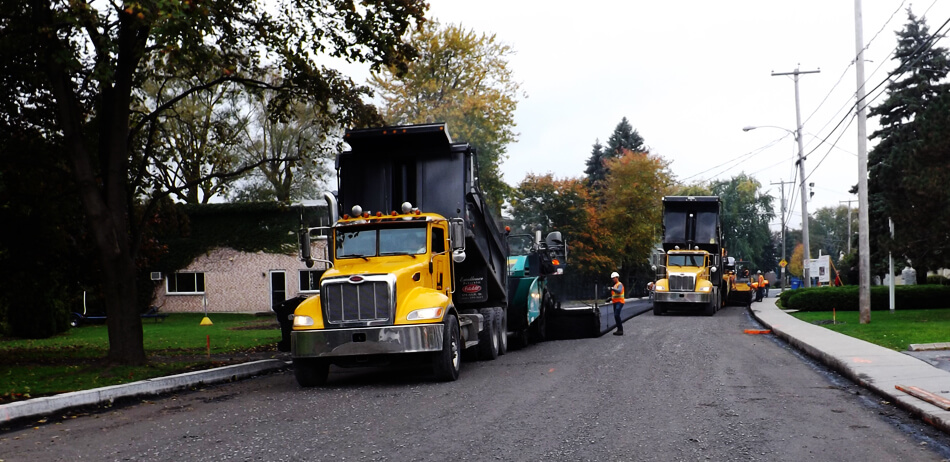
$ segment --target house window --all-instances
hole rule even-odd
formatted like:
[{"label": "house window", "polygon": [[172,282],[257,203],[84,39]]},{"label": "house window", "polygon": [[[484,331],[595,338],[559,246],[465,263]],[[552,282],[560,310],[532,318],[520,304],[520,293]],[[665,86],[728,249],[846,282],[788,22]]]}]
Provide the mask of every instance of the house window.
[{"label": "house window", "polygon": [[175,273],[166,277],[166,293],[171,294],[203,294],[205,291],[205,286],[204,273],[198,272],[192,273]]},{"label": "house window", "polygon": [[299,292],[318,292],[320,288],[319,283],[322,276],[325,270],[299,270]]}]

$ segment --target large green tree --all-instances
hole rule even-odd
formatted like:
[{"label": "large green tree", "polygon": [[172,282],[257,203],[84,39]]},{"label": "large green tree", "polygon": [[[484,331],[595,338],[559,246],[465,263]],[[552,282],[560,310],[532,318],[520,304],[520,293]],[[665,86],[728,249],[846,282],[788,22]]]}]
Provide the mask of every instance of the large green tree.
[{"label": "large green tree", "polygon": [[411,43],[419,50],[419,58],[410,65],[407,72],[399,74],[398,69],[390,67],[383,68],[372,76],[371,82],[382,102],[381,113],[388,124],[395,125],[414,123],[447,122],[452,138],[470,142],[477,150],[479,182],[497,215],[511,188],[503,181],[500,168],[507,156],[507,146],[516,140],[514,113],[521,93],[519,83],[514,80],[508,61],[514,50],[497,39],[495,35],[479,34],[460,25],[451,24],[443,26],[435,21],[429,21],[422,30],[413,35]]},{"label": "large green tree", "polygon": [[768,224],[775,218],[772,196],[761,192],[761,183],[744,173],[727,180],[713,181],[710,188],[713,195],[719,196],[722,202],[722,212],[721,219],[725,246],[729,255],[745,261],[751,261],[755,267],[764,271],[776,269],[778,261]]},{"label": "large green tree", "polygon": [[232,197],[238,201],[273,201],[288,202],[294,200],[317,199],[320,195],[320,188],[326,186],[334,153],[339,152],[342,136],[342,128],[334,124],[333,118],[335,114],[322,113],[304,102],[294,103],[283,118],[273,118],[270,108],[275,95],[274,91],[266,90],[247,95],[245,108],[250,111],[250,122],[244,126],[242,143],[238,155],[246,164],[256,164],[257,168],[251,172],[236,185]]},{"label": "large green tree", "polygon": [[[852,217],[856,214],[850,212],[847,206],[841,205],[837,207],[826,207],[820,208],[813,213],[809,220],[810,246],[817,251],[809,253],[817,257],[819,251],[824,255],[830,255],[836,262],[842,253],[847,254],[849,249],[849,212]],[[857,233],[857,222],[853,221],[850,228],[852,235]]]},{"label": "large green tree", "polygon": [[[375,114],[361,100],[368,91],[332,69],[315,64],[314,57],[326,55],[401,70],[415,51],[401,38],[422,17],[426,5],[420,0],[365,0],[359,7],[348,1],[297,0],[279,4],[257,0],[148,0],[120,2],[4,0],[0,15],[4,45],[23,52],[18,68],[4,67],[5,72],[17,72],[11,79],[38,76],[43,85],[17,87],[6,110],[15,112],[33,103],[47,104],[55,118],[42,123],[41,131],[62,141],[52,160],[68,165],[85,214],[84,226],[97,250],[110,343],[108,358],[117,363],[140,364],[146,361],[137,303],[136,258],[156,204],[171,193],[149,180],[157,162],[153,151],[160,116],[181,100],[227,82],[258,87],[269,87],[254,76],[264,75],[264,64],[280,69],[283,85],[271,89],[280,92],[273,105],[275,117],[280,117],[296,101],[305,101],[326,111],[340,109],[338,120],[348,125],[363,123]],[[193,86],[145,113],[132,111],[141,107],[143,84],[159,75],[177,76],[184,80],[199,79]],[[206,181],[213,176],[237,175],[255,166],[245,165],[235,172],[210,174],[182,185]]]},{"label": "large green tree", "polygon": [[[917,17],[908,8],[908,21],[903,29],[897,32],[898,46],[893,55],[899,66],[887,84],[887,95],[883,102],[871,109],[870,115],[879,117],[880,128],[870,136],[879,142],[869,154],[869,177],[868,184],[872,260],[880,270],[888,252],[910,259],[921,279],[925,278],[926,270],[950,264],[950,235],[947,231],[950,220],[950,197],[945,186],[950,178],[950,163],[947,153],[950,125],[947,114],[950,109],[950,86],[944,82],[950,70],[950,57],[946,48],[934,46],[938,38],[931,34],[925,20]],[[895,222],[895,238],[890,238],[888,218]]]},{"label": "large green tree", "polygon": [[171,192],[176,199],[189,204],[208,203],[212,198],[224,196],[234,178],[230,173],[239,167],[238,151],[242,131],[248,120],[239,106],[241,86],[231,82],[211,87],[207,91],[193,92],[182,98],[182,94],[208,80],[208,75],[186,80],[156,72],[154,78],[144,85],[141,106],[135,109],[139,113],[151,113],[169,101],[177,99],[176,103],[157,115],[153,128],[156,132],[150,137],[139,137],[143,150],[148,149],[154,160],[151,164],[151,175],[145,177],[154,181],[150,188]]}]

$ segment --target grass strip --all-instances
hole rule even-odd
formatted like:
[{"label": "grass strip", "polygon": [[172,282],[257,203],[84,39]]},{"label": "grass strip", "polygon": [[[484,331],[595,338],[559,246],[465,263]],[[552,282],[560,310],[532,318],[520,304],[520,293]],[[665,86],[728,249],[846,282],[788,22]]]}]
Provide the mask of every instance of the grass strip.
[{"label": "grass strip", "polygon": [[[944,342],[950,342],[950,309],[929,309],[927,310],[898,310],[893,313],[877,311],[872,312],[871,322],[867,324],[860,324],[858,312],[850,311],[838,312],[833,316],[833,312],[797,312],[791,314],[801,320],[820,325],[831,330],[901,352],[907,350],[910,344],[920,344]],[[838,323],[833,325],[833,317]]]},{"label": "grass strip", "polygon": [[[170,315],[162,322],[143,320],[144,346],[150,362],[144,366],[117,366],[108,364],[104,359],[108,351],[108,334],[105,325],[94,325],[71,329],[64,333],[48,339],[0,339],[0,404],[22,399],[126,383],[234,363],[231,357],[239,353],[267,351],[276,352],[276,342],[280,340],[279,328],[273,316],[256,316],[244,314],[209,314],[213,326],[199,326],[204,315],[199,313],[176,313]],[[211,358],[207,357],[209,340]]]}]

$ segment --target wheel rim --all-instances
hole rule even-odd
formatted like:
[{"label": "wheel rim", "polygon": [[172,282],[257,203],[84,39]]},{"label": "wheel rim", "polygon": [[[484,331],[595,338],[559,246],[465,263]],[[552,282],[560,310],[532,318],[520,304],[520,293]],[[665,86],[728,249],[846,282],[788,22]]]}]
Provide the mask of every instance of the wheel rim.
[{"label": "wheel rim", "polygon": [[500,332],[498,334],[500,337],[500,344],[507,352],[507,324],[506,319],[502,311],[502,319]]},{"label": "wheel rim", "polygon": [[[460,368],[460,357],[458,349],[458,340],[457,335],[452,339],[451,344],[452,364],[454,369],[457,370]],[[453,332],[458,332],[456,331],[453,330]]]},{"label": "wheel rim", "polygon": [[495,351],[499,351],[498,350],[500,346],[500,341],[499,336],[497,331],[494,331],[491,336],[492,343],[493,345],[492,346]]}]

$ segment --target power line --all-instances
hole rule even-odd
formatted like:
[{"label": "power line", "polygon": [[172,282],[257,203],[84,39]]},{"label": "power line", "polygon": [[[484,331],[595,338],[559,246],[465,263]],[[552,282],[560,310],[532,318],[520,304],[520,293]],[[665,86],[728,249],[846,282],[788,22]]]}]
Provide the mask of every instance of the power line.
[{"label": "power line", "polygon": [[[950,17],[927,40],[911,53],[911,56],[917,55],[914,59],[903,64],[893,71],[889,73],[887,77],[874,87],[868,94],[872,94],[882,87],[885,83],[889,82],[893,76],[902,74],[924,56],[924,52],[932,48],[935,44],[937,39],[941,37],[941,32],[950,22]],[[848,114],[844,115],[819,145],[809,151],[805,158],[813,153],[833,135],[849,116],[853,119],[856,112],[849,111]],[[869,100],[866,94],[862,101],[856,101],[854,107],[856,110],[862,102],[865,108],[877,99],[877,96]],[[842,133],[832,145],[834,147],[843,134],[843,130]],[[887,89],[885,88],[881,93]],[[815,169],[811,171],[814,173]]]}]

